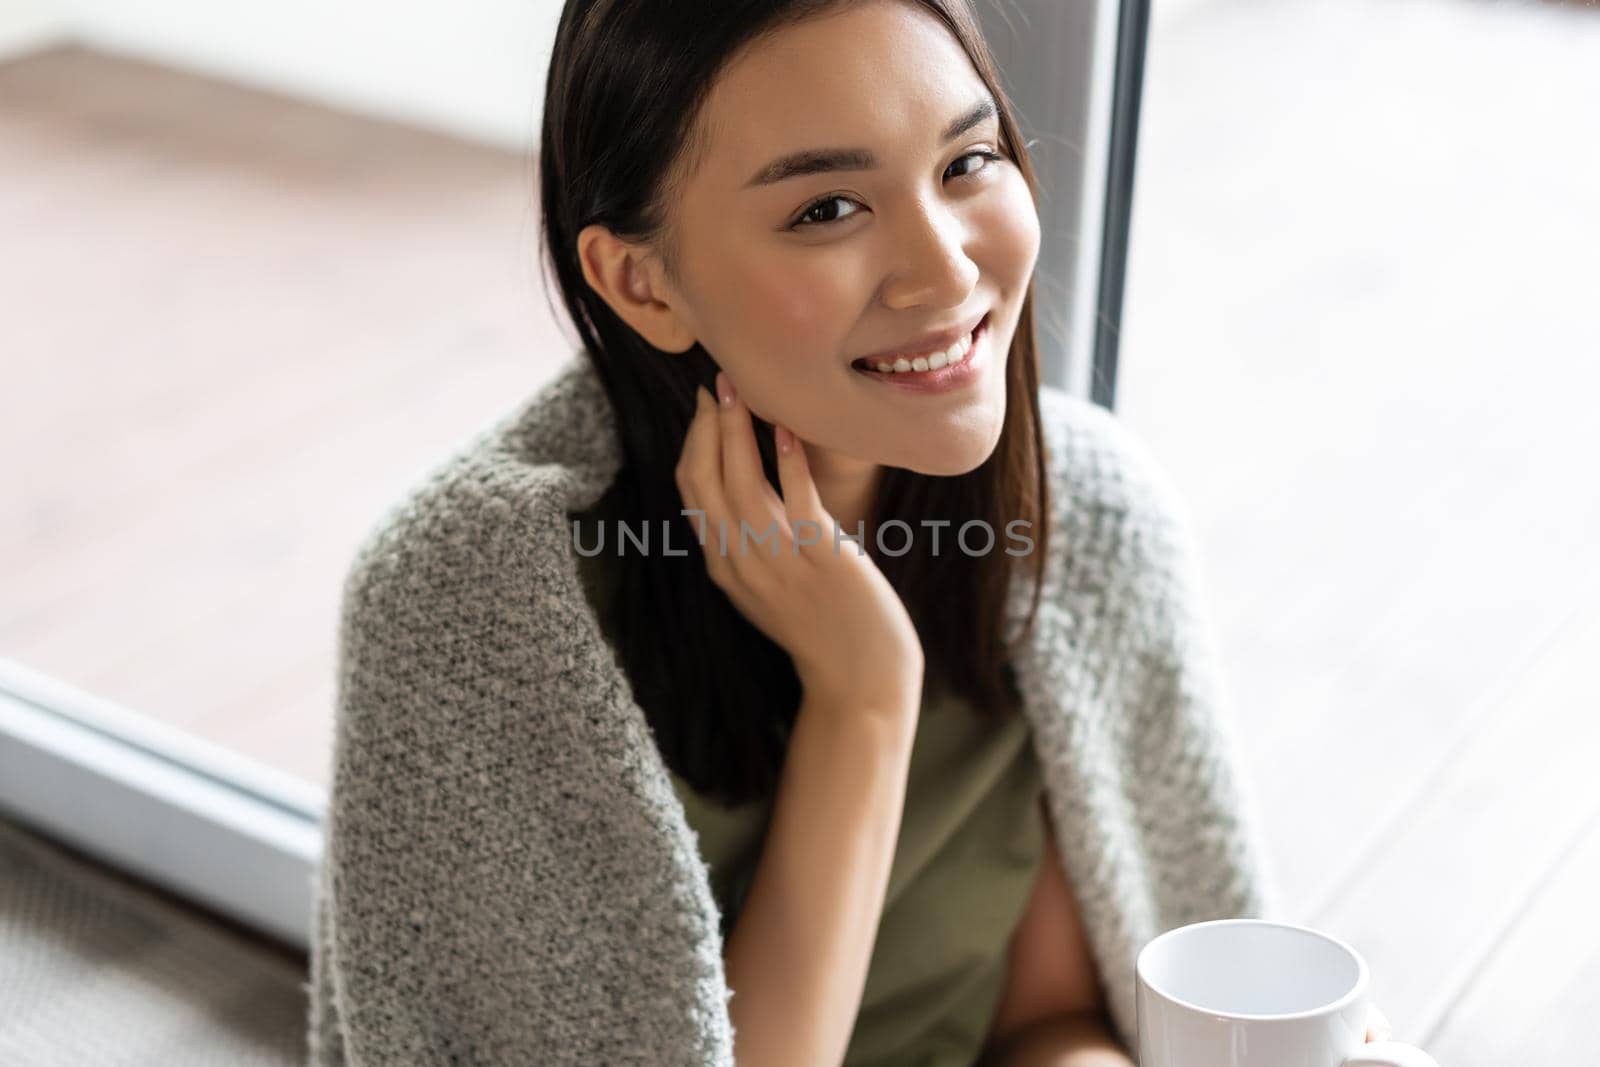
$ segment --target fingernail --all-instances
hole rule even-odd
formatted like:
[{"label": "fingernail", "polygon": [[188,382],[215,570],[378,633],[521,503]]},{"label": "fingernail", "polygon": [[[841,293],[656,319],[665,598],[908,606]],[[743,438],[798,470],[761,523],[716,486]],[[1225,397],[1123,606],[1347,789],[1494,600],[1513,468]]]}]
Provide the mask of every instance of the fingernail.
[{"label": "fingernail", "polygon": [[781,454],[787,454],[791,451],[793,444],[793,435],[784,427],[780,425],[775,427],[775,438],[778,450]]},{"label": "fingernail", "polygon": [[725,372],[719,370],[715,378],[717,394],[723,406],[730,406],[736,395],[733,387]]}]

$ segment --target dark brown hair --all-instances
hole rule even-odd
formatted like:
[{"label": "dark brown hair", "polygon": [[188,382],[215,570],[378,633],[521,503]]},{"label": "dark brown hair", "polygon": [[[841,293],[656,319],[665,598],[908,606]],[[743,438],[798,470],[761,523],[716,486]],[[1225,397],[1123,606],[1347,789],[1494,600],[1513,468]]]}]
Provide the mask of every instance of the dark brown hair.
[{"label": "dark brown hair", "polygon": [[[651,346],[586,283],[579,261],[576,236],[591,223],[661,251],[665,271],[674,278],[675,244],[668,210],[675,188],[696,168],[705,144],[698,118],[717,76],[737,52],[799,21],[830,12],[841,0],[567,0],[560,19],[547,80],[538,167],[543,249],[561,297],[613,405],[624,453],[622,471],[604,500],[606,517],[657,531],[674,522],[673,545],[688,547],[688,556],[627,552],[611,563],[621,568],[616,615],[618,653],[665,761],[698,791],[730,805],[772,796],[802,692],[789,655],[747,621],[709,578],[691,519],[683,518],[674,473],[700,385],[711,386],[718,367],[701,345],[673,356]],[[951,521],[947,535],[971,519],[986,520],[999,545],[1008,522],[1026,519],[1032,551],[1017,556],[998,549],[976,556],[929,550],[918,535],[905,555],[882,555],[868,535],[867,550],[902,598],[922,641],[930,677],[987,715],[1015,714],[1019,699],[1004,637],[1005,610],[1015,568],[1033,567],[1033,601],[1018,641],[1033,627],[1048,549],[1048,493],[1039,410],[1033,288],[1030,284],[1006,363],[1007,414],[996,449],[976,470],[943,478],[891,467],[885,470],[868,530],[896,517],[918,529],[923,518]],[[1018,168],[1038,199],[1034,174],[1014,116],[968,0],[911,0],[948,26],[999,105],[1003,155]],[[755,418],[757,440],[767,478],[778,487],[772,426]]]}]

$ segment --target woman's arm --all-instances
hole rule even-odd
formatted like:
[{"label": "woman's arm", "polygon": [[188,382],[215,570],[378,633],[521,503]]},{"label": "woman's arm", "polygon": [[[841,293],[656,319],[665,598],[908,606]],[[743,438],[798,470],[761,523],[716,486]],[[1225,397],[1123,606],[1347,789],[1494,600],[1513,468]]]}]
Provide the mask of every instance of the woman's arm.
[{"label": "woman's arm", "polygon": [[724,947],[737,1064],[741,1067],[835,1064],[842,1062],[858,1014],[899,832],[918,708],[915,702],[881,715],[876,709],[822,708],[809,695],[803,699],[792,733],[762,854],[737,921]]},{"label": "woman's arm", "polygon": [[976,1067],[1134,1067],[1134,1062],[1114,1037],[1106,1017],[1101,1012],[1054,1016],[1031,1023],[1000,1044],[986,1050]]},{"label": "woman's arm", "polygon": [[1091,1015],[1108,1010],[1074,892],[1056,842],[1056,835],[1046,796],[1041,793],[1039,805],[1044,832],[1044,855],[1024,912],[1008,941],[1003,989],[991,1021],[988,1042],[996,1045],[1034,1021],[1064,1016]]}]

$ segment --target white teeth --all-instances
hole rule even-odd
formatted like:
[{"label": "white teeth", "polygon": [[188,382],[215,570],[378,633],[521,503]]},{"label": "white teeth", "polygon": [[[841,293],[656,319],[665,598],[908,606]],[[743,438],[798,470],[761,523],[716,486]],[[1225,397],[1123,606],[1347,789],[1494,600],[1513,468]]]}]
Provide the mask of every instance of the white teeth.
[{"label": "white teeth", "polygon": [[952,344],[948,349],[907,359],[903,357],[892,361],[880,361],[874,365],[877,371],[884,373],[902,373],[935,370],[958,363],[967,355],[973,342],[973,335],[969,333],[966,337]]}]

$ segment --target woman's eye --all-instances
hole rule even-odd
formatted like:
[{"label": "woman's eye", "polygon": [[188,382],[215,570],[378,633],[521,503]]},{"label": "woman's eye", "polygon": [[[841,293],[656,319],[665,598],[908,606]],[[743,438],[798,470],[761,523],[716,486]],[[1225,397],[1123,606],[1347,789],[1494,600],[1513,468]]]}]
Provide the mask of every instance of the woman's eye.
[{"label": "woman's eye", "polygon": [[832,222],[840,221],[843,216],[837,216],[833,218],[817,218],[811,217],[817,212],[835,203],[854,203],[843,196],[831,196],[816,202],[805,210],[798,219],[793,228],[803,228],[808,226],[825,225]]},{"label": "woman's eye", "polygon": [[[1004,158],[1001,154],[987,150],[977,150],[966,154],[956,160],[956,164],[971,158],[981,158],[990,163],[999,161]],[[981,171],[970,171],[960,176],[966,177]]]},{"label": "woman's eye", "polygon": [[[842,196],[830,196],[815,202],[806,208],[791,227],[793,229],[822,226],[839,221],[850,216],[845,215],[828,218],[815,218],[813,214],[837,202],[855,203]],[[1006,158],[999,153],[988,150],[975,150],[958,158],[952,166],[975,157],[983,159],[988,163],[998,162]],[[960,178],[970,178],[988,168],[984,167],[962,173],[954,176]]]}]

